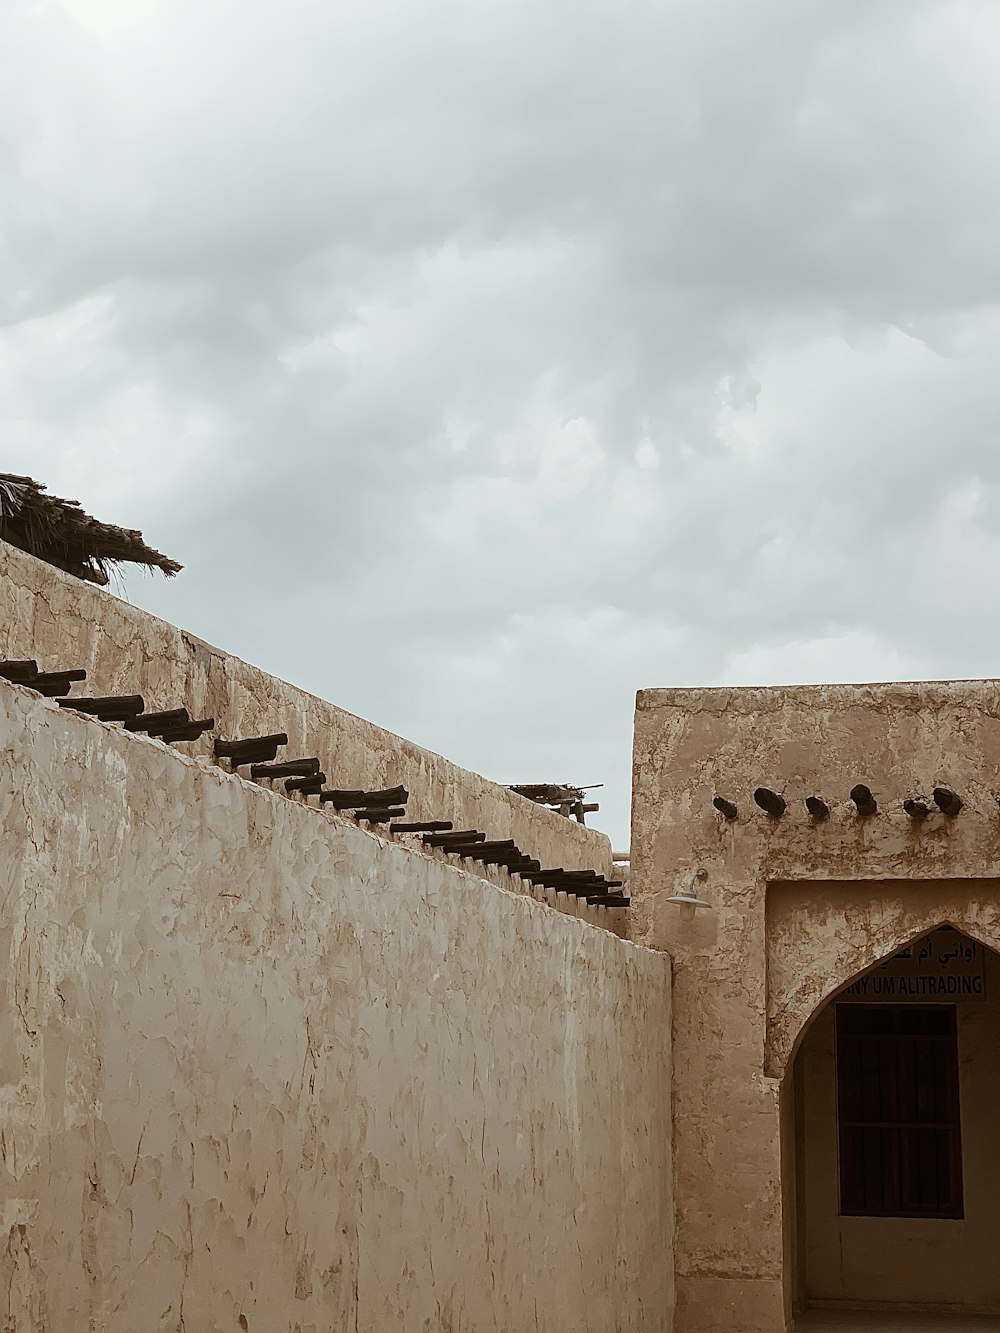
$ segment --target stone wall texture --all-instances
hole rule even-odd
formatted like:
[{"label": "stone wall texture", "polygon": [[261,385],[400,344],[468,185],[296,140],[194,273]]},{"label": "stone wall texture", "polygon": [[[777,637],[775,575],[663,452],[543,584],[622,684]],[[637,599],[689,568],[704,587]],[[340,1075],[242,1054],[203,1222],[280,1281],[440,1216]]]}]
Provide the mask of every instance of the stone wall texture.
[{"label": "stone wall texture", "polygon": [[[793,1131],[787,1072],[797,1041],[831,992],[923,931],[948,921],[995,948],[1000,942],[1000,681],[642,691],[637,697],[631,861],[632,937],[670,953],[674,963],[674,1137],[677,1214],[677,1333],[779,1333],[790,1317],[796,1286],[795,1226],[790,1205],[790,1160],[782,1145]],[[905,816],[902,800],[930,794],[937,784],[957,791],[966,804],[955,820],[936,812],[919,824]],[[708,872],[697,891],[712,904],[688,921],[668,899],[696,867]],[[752,800],[758,785],[783,793],[789,808],[781,819],[770,818]],[[878,815],[860,818],[848,795],[857,783],[867,783],[878,801]],[[831,806],[828,819],[812,820],[803,805],[809,795],[821,795]],[[727,822],[712,806],[716,793],[737,802],[738,819]]]},{"label": "stone wall texture", "polygon": [[[67,711],[0,681],[0,1324],[7,1333],[216,1333],[340,1333],[626,1330],[666,1333],[672,1322],[669,961],[529,899],[151,741]],[[283,722],[313,736],[319,706],[159,626],[138,635],[135,613],[124,605],[101,634],[74,609],[57,577],[45,612],[41,592],[13,596],[23,618],[15,653],[51,640],[62,662],[95,667],[104,688],[131,686],[140,657],[155,701],[219,708],[216,681],[227,674],[239,721]],[[447,771],[419,752],[398,749],[432,787]],[[386,749],[364,774],[370,780],[403,778]],[[362,754],[354,718],[337,733],[350,753]],[[544,823],[533,811],[523,815],[525,831]]]},{"label": "stone wall texture", "polygon": [[[404,784],[412,795],[407,810],[411,819],[451,819],[457,828],[477,828],[492,838],[513,838],[519,847],[547,867],[592,868],[611,876],[611,845],[606,835],[541,808],[507,789],[252,666],[90,584],[79,580],[0,542],[0,659],[37,659],[42,669],[82,667],[90,674],[82,692],[94,694],[142,693],[149,711],[185,705],[195,717],[215,717],[218,735],[235,737],[286,732],[289,738],[287,757],[319,756],[333,787],[372,789]],[[621,933],[627,933],[627,911],[579,907],[568,896],[549,894],[546,901]],[[212,738],[185,745],[186,754],[211,755]]]}]

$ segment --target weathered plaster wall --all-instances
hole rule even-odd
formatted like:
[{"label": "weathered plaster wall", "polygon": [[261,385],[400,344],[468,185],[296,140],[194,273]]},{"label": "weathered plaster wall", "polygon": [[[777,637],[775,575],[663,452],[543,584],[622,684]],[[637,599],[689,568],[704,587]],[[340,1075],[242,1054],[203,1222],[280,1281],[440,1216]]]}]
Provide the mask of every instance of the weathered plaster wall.
[{"label": "weathered plaster wall", "polygon": [[793,1051],[824,1001],[876,962],[940,925],[950,923],[992,949],[1000,949],[1000,880],[971,878],[960,880],[908,880],[790,883],[769,884],[766,905],[767,1023],[764,1066],[769,1076],[784,1077]]},{"label": "weathered plaster wall", "polygon": [[[674,1137],[677,1214],[677,1333],[776,1333],[790,1315],[794,1226],[781,1197],[790,1175],[782,1154],[782,1073],[808,1010],[857,971],[930,925],[949,919],[983,939],[995,915],[992,880],[1000,874],[1000,682],[986,681],[903,685],[643,691],[637,697],[632,845],[633,937],[670,952],[674,960]],[[780,975],[768,976],[767,885],[794,884],[807,908],[787,929],[806,944]],[[955,821],[935,813],[920,826],[905,817],[900,802],[940,784],[958,790],[967,806]],[[688,922],[665,900],[694,866],[709,872],[698,891],[714,905]],[[775,788],[791,803],[784,819],[772,821],[751,799],[758,784]],[[860,886],[838,915],[824,886],[833,880],[882,883],[874,898]],[[881,806],[874,819],[859,819],[847,795],[857,781],[870,784]],[[924,911],[908,898],[915,881],[953,885]],[[833,807],[830,819],[816,824],[802,806],[809,794],[823,795]],[[712,807],[717,792],[738,802],[740,818],[728,824]],[[854,949],[842,957],[836,934],[846,919]]]},{"label": "weathered plaster wall", "polygon": [[0,683],[0,1205],[5,1328],[21,1333],[254,1330],[265,1333],[528,1330],[669,1330],[671,1309],[670,984],[668,960],[432,859],[372,836],[337,816],[304,807],[148,740],[60,710],[26,691]]},{"label": "weathered plaster wall", "polygon": [[1000,1231],[1000,1143],[996,1131],[996,1110],[1000,1097],[1000,958],[990,951],[987,956],[986,997],[982,1000],[964,999],[957,1004],[962,1149],[964,1166],[964,1219],[950,1220],[838,1216],[835,1003],[825,1005],[806,1035],[796,1060],[802,1064],[797,1115],[802,1118],[800,1173],[802,1177],[804,1296],[811,1301],[914,1304],[964,1311],[1000,1311],[1000,1265],[997,1260]]},{"label": "weathered plaster wall", "polygon": [[[220,735],[241,736],[287,732],[289,757],[319,755],[333,786],[365,789],[404,784],[412,794],[408,810],[413,819],[453,819],[456,828],[478,828],[494,838],[514,838],[520,848],[549,867],[593,868],[611,875],[611,847],[607,836],[543,809],[492,782],[225,653],[94,586],[79,580],[0,542],[0,659],[36,658],[44,668],[83,667],[90,673],[84,692],[96,694],[142,693],[149,711],[184,705],[197,717],[215,717]],[[600,908],[602,923],[625,932],[628,913]],[[184,746],[187,754],[211,754],[211,737]],[[565,894],[560,896],[559,907],[571,906]],[[594,908],[582,911],[596,920]]]}]

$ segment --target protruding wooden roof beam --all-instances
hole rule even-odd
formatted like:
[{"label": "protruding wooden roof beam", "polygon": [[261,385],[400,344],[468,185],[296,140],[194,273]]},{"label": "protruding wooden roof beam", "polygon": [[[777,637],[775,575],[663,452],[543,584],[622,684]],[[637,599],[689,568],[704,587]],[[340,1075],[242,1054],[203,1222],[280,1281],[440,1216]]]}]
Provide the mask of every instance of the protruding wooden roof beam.
[{"label": "protruding wooden roof beam", "polygon": [[324,790],[319,793],[321,802],[331,804],[338,809],[350,810],[406,802],[410,795],[404,786],[397,786],[392,788],[376,791],[337,789]]},{"label": "protruding wooden roof beam", "polygon": [[486,835],[475,830],[465,830],[437,833],[423,836],[422,840],[426,845],[434,847],[445,848],[452,843],[469,842],[485,842]]},{"label": "protruding wooden roof beam", "polygon": [[165,729],[158,733],[161,740],[169,744],[173,743],[195,741],[207,732],[213,730],[215,726],[215,718],[192,720],[187,724]]},{"label": "protruding wooden roof beam", "polygon": [[524,864],[521,854],[514,851],[508,851],[478,852],[472,849],[466,849],[457,853],[464,858],[483,864],[502,867],[513,873]]},{"label": "protruding wooden roof beam", "polygon": [[513,839],[498,840],[472,839],[464,842],[449,842],[441,844],[444,851],[455,854],[480,858],[484,854],[491,854],[495,852],[517,852],[516,844]]},{"label": "protruding wooden roof beam", "polygon": [[771,818],[778,819],[783,816],[787,808],[787,803],[781,795],[763,786],[758,786],[754,792],[754,800],[758,807],[765,811]]},{"label": "protruding wooden roof beam", "polygon": [[850,798],[855,805],[859,816],[868,817],[876,815],[878,811],[878,806],[875,798],[867,785],[860,783],[851,788]]},{"label": "protruding wooden roof beam", "polygon": [[934,787],[932,794],[933,800],[941,812],[950,818],[955,818],[960,813],[964,804],[960,797],[952,790],[941,787]]},{"label": "protruding wooden roof beam", "polygon": [[20,660],[0,662],[0,677],[25,686],[47,697],[57,697],[69,694],[72,683],[85,680],[87,676],[86,670],[78,668],[46,672],[39,672],[36,660]]},{"label": "protruding wooden roof beam", "polygon": [[266,763],[251,763],[250,775],[253,780],[271,780],[286,778],[314,777],[320,773],[321,766],[319,758],[307,758]]},{"label": "protruding wooden roof beam", "polygon": [[63,698],[56,700],[59,706],[90,715],[104,721],[127,721],[144,712],[144,701],[142,695],[125,695],[119,696]]},{"label": "protruding wooden roof beam", "polygon": [[581,897],[593,892],[602,892],[607,889],[621,886],[622,881],[609,881],[595,872],[578,872],[554,871],[550,870],[524,876],[537,887],[541,887]]},{"label": "protruding wooden roof beam", "polygon": [[405,814],[405,807],[384,807],[386,808],[354,810],[350,812],[356,820],[372,823],[386,823],[393,819],[399,818]]},{"label": "protruding wooden roof beam", "polygon": [[217,738],[214,743],[214,752],[217,758],[229,758],[234,768],[251,763],[268,762],[274,759],[279,747],[287,745],[288,739],[286,733],[277,733],[271,735],[233,740]]},{"label": "protruding wooden roof beam", "polygon": [[169,729],[174,729],[191,724],[191,720],[187,709],[182,707],[174,709],[140,714],[126,721],[125,728],[130,731],[151,733]]},{"label": "protruding wooden roof beam", "polygon": [[290,793],[297,792],[306,795],[319,794],[325,786],[327,779],[326,773],[319,772],[310,776],[292,777],[285,782],[285,790]]},{"label": "protruding wooden roof beam", "polygon": [[596,870],[566,870],[558,866],[557,868],[547,868],[538,872],[537,879],[549,878],[570,882],[595,882],[600,876]]},{"label": "protruding wooden roof beam", "polygon": [[48,698],[59,698],[69,695],[73,683],[85,680],[87,676],[87,671],[82,668],[40,673],[30,680],[23,683],[26,687]]},{"label": "protruding wooden roof beam", "polygon": [[38,666],[35,660],[7,660],[0,662],[0,677],[15,683],[23,683],[38,675]]},{"label": "protruding wooden roof beam", "polygon": [[623,887],[621,881],[610,881],[601,879],[592,883],[578,885],[574,886],[572,882],[558,886],[557,890],[579,898],[585,898],[595,895],[603,895]]}]

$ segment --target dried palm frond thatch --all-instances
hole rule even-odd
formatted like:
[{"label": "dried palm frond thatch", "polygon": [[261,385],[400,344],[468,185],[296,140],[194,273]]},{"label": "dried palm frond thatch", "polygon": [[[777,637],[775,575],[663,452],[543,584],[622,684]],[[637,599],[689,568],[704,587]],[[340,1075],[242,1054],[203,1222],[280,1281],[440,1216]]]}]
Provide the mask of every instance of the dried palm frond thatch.
[{"label": "dried palm frond thatch", "polygon": [[579,787],[568,784],[550,784],[511,784],[508,789],[536,803],[558,811],[563,817],[568,817],[572,814],[581,824],[585,823],[586,814],[598,811],[600,807],[598,803],[586,803],[585,792],[604,785],[602,783]]},{"label": "dried palm frond thatch", "polygon": [[547,805],[561,805],[585,800],[585,792],[604,784],[592,784],[588,787],[578,787],[567,784],[511,784],[509,789],[535,803]]},{"label": "dried palm frond thatch", "polygon": [[102,523],[84,512],[77,501],[61,499],[47,494],[45,486],[28,477],[0,473],[0,539],[78,578],[104,586],[109,582],[110,569],[120,563],[129,562],[159,569],[169,578],[183,567],[144,544],[141,532]]}]

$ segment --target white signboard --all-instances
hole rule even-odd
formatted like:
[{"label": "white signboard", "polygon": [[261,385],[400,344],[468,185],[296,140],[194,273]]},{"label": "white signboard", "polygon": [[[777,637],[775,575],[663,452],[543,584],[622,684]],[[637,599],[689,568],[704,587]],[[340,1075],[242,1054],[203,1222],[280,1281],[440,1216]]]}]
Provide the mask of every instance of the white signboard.
[{"label": "white signboard", "polygon": [[985,952],[982,946],[951,927],[943,927],[922,938],[892,956],[840,992],[837,999],[873,1002],[924,1001],[954,1001],[962,999],[981,999],[985,997]]}]

